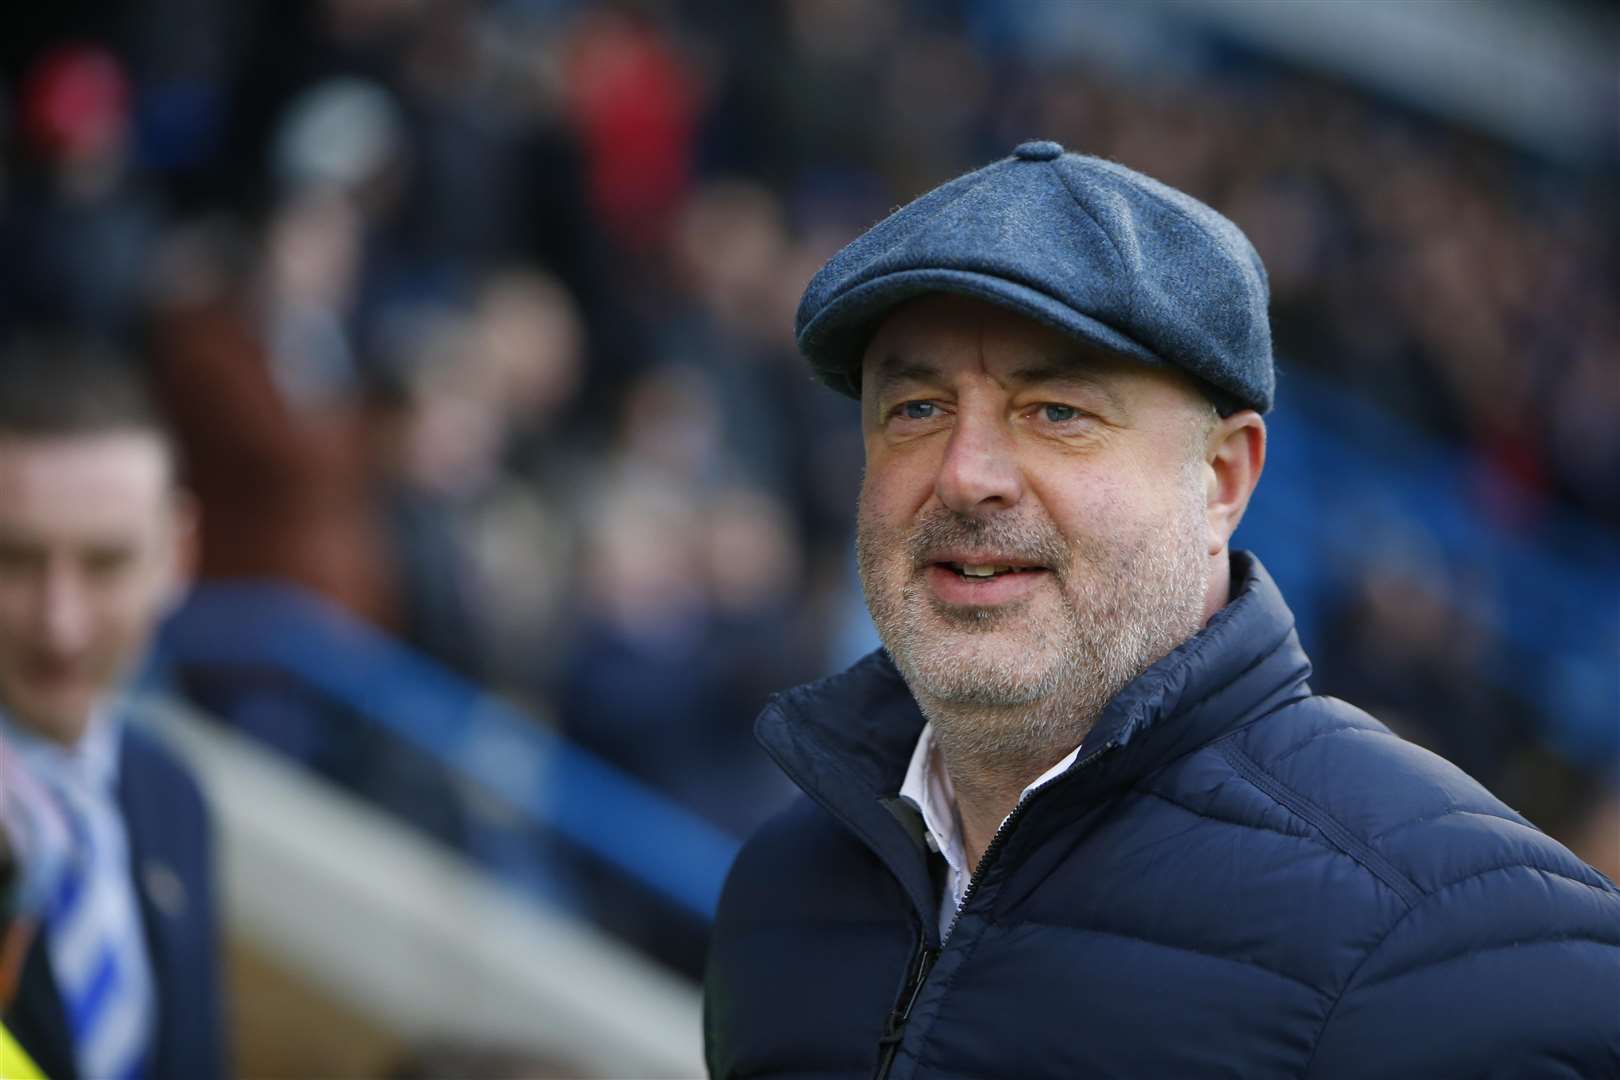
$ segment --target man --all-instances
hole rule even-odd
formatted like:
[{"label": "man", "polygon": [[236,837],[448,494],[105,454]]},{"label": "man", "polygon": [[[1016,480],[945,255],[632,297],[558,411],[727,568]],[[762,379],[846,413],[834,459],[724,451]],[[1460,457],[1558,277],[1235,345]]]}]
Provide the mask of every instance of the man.
[{"label": "man", "polygon": [[798,313],[799,344],[824,381],[860,399],[867,457],[857,533],[861,581],[884,648],[837,677],[778,696],[759,720],[761,741],[808,794],[744,846],[720,903],[706,987],[706,1046],[714,1076],[1183,1077],[1594,1076],[1620,1073],[1620,891],[1444,761],[1402,741],[1350,704],[1314,696],[1290,612],[1255,556],[1227,548],[1262,470],[1273,377],[1264,268],[1239,229],[1201,203],[1123,167],[1036,141],[903,207],[834,256],[810,284]]},{"label": "man", "polygon": [[150,736],[130,725],[118,692],[141,658],[157,621],[180,595],[193,543],[193,513],[176,485],[170,441],[129,368],[76,347],[36,344],[0,358],[0,734],[59,808],[71,839],[62,871],[22,967],[17,995],[4,1012],[5,1025],[48,1076],[61,1080],[135,1076],[205,1078],[224,1071],[208,824],[199,791],[185,768]]}]

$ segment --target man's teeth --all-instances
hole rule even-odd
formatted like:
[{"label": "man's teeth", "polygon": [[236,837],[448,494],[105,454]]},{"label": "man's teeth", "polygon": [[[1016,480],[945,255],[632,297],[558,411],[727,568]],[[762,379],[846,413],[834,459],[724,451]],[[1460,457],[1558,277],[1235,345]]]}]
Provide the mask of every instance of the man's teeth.
[{"label": "man's teeth", "polygon": [[1015,568],[1007,565],[994,565],[990,564],[978,565],[964,565],[960,566],[959,571],[963,576],[984,578],[994,576],[1001,573],[1013,572]]}]

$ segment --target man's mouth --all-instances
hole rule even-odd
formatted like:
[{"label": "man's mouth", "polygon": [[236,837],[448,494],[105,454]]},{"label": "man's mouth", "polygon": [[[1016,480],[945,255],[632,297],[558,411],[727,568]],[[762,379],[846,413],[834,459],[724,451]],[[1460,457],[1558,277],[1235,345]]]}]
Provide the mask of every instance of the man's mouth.
[{"label": "man's mouth", "polygon": [[921,564],[948,572],[967,582],[984,582],[1003,577],[1044,572],[1050,568],[1036,560],[1007,553],[971,552],[935,552]]},{"label": "man's mouth", "polygon": [[919,563],[934,599],[948,607],[989,608],[1011,604],[1035,595],[1052,573],[1052,567],[1040,561],[1006,552],[947,549],[931,552]]},{"label": "man's mouth", "polygon": [[76,687],[89,679],[85,663],[78,661],[45,656],[33,656],[23,666],[20,673],[24,681],[38,691],[54,692],[66,688]]},{"label": "man's mouth", "polygon": [[1023,573],[1042,570],[1044,567],[993,563],[963,563],[946,561],[940,564],[954,571],[962,577],[972,579],[985,579],[1008,574]]}]

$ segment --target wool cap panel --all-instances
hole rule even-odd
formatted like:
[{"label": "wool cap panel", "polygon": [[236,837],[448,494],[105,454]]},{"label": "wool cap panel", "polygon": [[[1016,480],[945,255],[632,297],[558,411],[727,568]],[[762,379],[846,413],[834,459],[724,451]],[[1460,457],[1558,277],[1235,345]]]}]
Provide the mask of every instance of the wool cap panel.
[{"label": "wool cap panel", "polygon": [[811,279],[795,319],[799,347],[824,383],[850,396],[859,397],[861,354],[880,321],[894,306],[919,295],[943,291],[996,303],[1088,343],[1143,362],[1175,365],[1216,391],[1216,401],[1267,412],[1272,404],[1275,380],[1269,321],[1267,276],[1258,254],[1238,226],[1198,200],[1117,163],[1065,151],[1057,142],[1022,143],[1011,156],[955,179],[900,208],[843,248]]}]

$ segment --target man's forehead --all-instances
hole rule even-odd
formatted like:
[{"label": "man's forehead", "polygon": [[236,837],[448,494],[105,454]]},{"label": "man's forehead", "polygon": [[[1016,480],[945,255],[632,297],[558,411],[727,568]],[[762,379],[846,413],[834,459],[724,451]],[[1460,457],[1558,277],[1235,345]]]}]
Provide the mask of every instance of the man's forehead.
[{"label": "man's forehead", "polygon": [[172,485],[172,466],[164,443],[154,435],[141,432],[116,432],[95,435],[37,437],[0,435],[0,517],[10,517],[41,508],[76,508],[78,518],[102,517],[165,504]]},{"label": "man's forehead", "polygon": [[949,364],[960,363],[964,357],[987,361],[987,350],[996,354],[1000,377],[1017,382],[1070,381],[1101,385],[1113,374],[1143,370],[1143,365],[1072,337],[1017,312],[968,297],[932,293],[898,306],[883,319],[870,339],[863,357],[863,378],[872,377],[881,385],[938,377]]},{"label": "man's forehead", "polygon": [[15,468],[25,464],[33,468],[63,472],[96,471],[121,472],[127,475],[152,474],[168,479],[170,471],[170,451],[163,438],[155,432],[134,428],[81,433],[40,434],[0,431],[0,464]]}]

